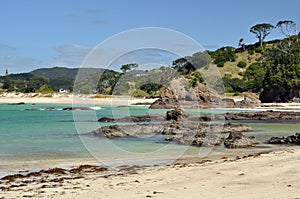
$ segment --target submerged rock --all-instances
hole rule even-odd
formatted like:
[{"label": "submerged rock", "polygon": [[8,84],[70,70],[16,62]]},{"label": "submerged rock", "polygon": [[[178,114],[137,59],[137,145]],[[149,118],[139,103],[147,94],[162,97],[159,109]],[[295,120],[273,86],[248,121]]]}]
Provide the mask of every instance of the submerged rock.
[{"label": "submerged rock", "polygon": [[66,107],[61,110],[94,110],[92,108],[88,107]]},{"label": "submerged rock", "polygon": [[246,148],[256,146],[254,145],[258,144],[258,143],[255,137],[252,136],[248,137],[244,135],[240,132],[231,132],[227,138],[225,139],[224,143],[225,147],[230,148]]},{"label": "submerged rock", "polygon": [[115,118],[103,117],[98,119],[98,122],[151,122],[164,121],[164,116],[162,115],[153,115],[147,114],[145,115],[135,116],[131,116],[120,118]]},{"label": "submerged rock", "polygon": [[300,133],[296,133],[295,135],[291,135],[286,137],[273,137],[268,140],[268,143],[271,144],[291,144],[300,145]]},{"label": "submerged rock", "polygon": [[226,120],[300,120],[300,112],[286,111],[274,111],[270,110],[268,111],[250,112],[231,113],[226,113],[224,116]]}]

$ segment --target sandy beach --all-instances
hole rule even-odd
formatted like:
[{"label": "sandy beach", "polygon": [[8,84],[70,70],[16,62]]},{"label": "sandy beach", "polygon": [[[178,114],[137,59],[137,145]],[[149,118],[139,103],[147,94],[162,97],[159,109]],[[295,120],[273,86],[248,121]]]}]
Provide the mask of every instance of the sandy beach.
[{"label": "sandy beach", "polygon": [[0,96],[0,103],[22,103],[20,102],[29,103],[34,103],[57,104],[99,104],[106,105],[115,104],[130,105],[142,103],[149,104],[153,103],[156,99],[133,98],[129,97],[107,96],[100,96],[96,94],[84,95],[62,94],[58,93],[52,94],[30,93],[2,93]]},{"label": "sandy beach", "polygon": [[[61,93],[50,94],[32,93],[2,93],[0,96],[0,103],[18,103],[22,102],[27,103],[33,103],[56,104],[65,104],[74,105],[78,104],[78,105],[82,104],[97,105],[112,105],[110,104],[119,105],[125,105],[146,104],[150,104],[157,100],[157,98],[153,99],[139,98],[133,98],[129,96],[127,97],[121,96],[123,97],[117,96],[100,96],[96,94],[84,95],[77,95]],[[300,110],[300,103],[263,103],[259,106],[250,109],[269,110],[279,110],[281,111]],[[232,97],[232,99],[239,102],[242,98]]]},{"label": "sandy beach", "polygon": [[82,172],[78,174],[47,174],[40,177],[36,177],[17,179],[10,181],[2,180],[0,186],[2,190],[0,193],[0,198],[62,198],[66,199],[96,198],[198,198],[300,198],[299,166],[300,162],[300,150],[297,146],[287,150],[236,158],[233,159],[227,158],[213,162],[200,160],[196,163],[171,165],[163,167],[129,168],[108,171],[88,172]]}]

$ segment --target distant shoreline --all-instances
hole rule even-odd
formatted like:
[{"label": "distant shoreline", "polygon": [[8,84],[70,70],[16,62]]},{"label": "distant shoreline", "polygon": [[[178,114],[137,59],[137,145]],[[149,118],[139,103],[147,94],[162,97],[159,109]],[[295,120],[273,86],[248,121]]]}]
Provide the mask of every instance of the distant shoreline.
[{"label": "distant shoreline", "polygon": [[[0,96],[0,103],[28,103],[33,104],[31,103],[54,104],[72,104],[76,105],[85,104],[110,105],[112,104],[119,105],[149,105],[158,99],[156,98],[149,99],[143,98],[135,98],[128,96],[129,97],[123,96],[115,96],[111,95],[104,96],[97,94],[80,94],[73,95],[75,94],[57,93],[52,94],[30,93],[2,93]],[[263,110],[292,111],[290,110],[300,111],[300,103],[296,103],[261,103],[260,106],[251,108],[246,108],[244,109]],[[240,99],[233,97],[232,100],[239,101]]]},{"label": "distant shoreline", "polygon": [[122,96],[123,97],[117,96],[103,96],[95,94],[84,94],[80,95],[68,94],[64,94],[56,93],[52,94],[30,93],[4,93],[0,95],[0,103],[33,103],[56,104],[99,104],[104,105],[117,104],[124,105],[145,104],[149,104],[153,103],[156,99],[133,98],[129,96],[130,97]]}]

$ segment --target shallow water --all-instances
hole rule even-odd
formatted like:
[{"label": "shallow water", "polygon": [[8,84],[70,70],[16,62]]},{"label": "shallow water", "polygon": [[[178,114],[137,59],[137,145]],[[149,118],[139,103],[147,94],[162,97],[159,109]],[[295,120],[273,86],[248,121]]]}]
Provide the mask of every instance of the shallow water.
[{"label": "shallow water", "polygon": [[[239,154],[241,150],[230,151],[222,147],[206,148],[189,147],[175,144],[164,141],[164,137],[159,135],[110,140],[85,134],[103,125],[108,125],[111,123],[100,123],[96,122],[99,117],[121,117],[151,113],[159,113],[163,114],[167,110],[149,110],[147,106],[113,107],[108,105],[104,106],[91,106],[95,110],[81,111],[63,111],[62,108],[69,105],[58,105],[36,104],[16,105],[0,104],[0,172],[18,163],[27,164],[38,162],[64,161],[75,160],[81,161],[95,158],[101,162],[108,165],[158,163],[172,161],[183,156],[206,156],[223,155],[235,153]],[[273,136],[284,136],[292,134],[298,131],[300,123],[296,122],[273,122],[264,123],[253,121],[249,124],[254,130],[246,134],[256,136],[261,143]],[[242,111],[240,110],[217,110],[204,109],[200,110],[189,110],[188,112],[193,114],[210,113],[219,113],[229,111]],[[267,148],[272,146],[268,145]]]}]

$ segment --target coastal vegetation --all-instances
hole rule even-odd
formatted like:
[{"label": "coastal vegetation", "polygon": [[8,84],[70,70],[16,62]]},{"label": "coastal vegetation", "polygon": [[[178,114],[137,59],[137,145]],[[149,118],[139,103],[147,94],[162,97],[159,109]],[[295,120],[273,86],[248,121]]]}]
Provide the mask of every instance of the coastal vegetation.
[{"label": "coastal vegetation", "polygon": [[[52,92],[61,89],[65,89],[72,93],[75,80],[78,93],[91,93],[107,95],[131,95],[137,97],[157,97],[165,87],[172,79],[180,77],[188,80],[188,86],[195,87],[200,83],[205,84],[205,81],[199,69],[208,69],[211,64],[215,64],[218,68],[222,77],[225,88],[225,92],[234,93],[236,96],[243,92],[253,92],[259,94],[261,102],[286,102],[299,98],[300,84],[300,44],[298,31],[296,23],[290,20],[279,21],[276,25],[265,23],[257,24],[251,27],[249,31],[259,40],[254,44],[244,45],[244,39],[239,39],[239,47],[226,46],[213,51],[198,52],[190,56],[179,58],[173,61],[171,65],[149,70],[141,70],[137,63],[128,63],[121,66],[119,71],[91,68],[65,68],[59,67],[38,69],[28,73],[14,74],[10,74],[6,71],[5,75],[0,77],[0,81],[4,90],[22,92]],[[273,31],[279,31],[283,37],[277,40],[265,41],[267,37]],[[81,76],[77,76],[79,69]]]}]

